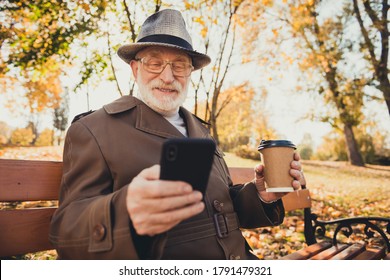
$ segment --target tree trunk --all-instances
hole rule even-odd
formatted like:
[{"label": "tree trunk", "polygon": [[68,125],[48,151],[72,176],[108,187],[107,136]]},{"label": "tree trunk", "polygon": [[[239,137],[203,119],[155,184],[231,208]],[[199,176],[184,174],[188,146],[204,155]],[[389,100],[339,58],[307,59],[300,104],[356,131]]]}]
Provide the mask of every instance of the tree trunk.
[{"label": "tree trunk", "polygon": [[379,88],[383,93],[384,97],[387,107],[389,115],[390,117],[390,83],[388,78],[386,77],[385,77],[380,81],[380,85]]},{"label": "tree trunk", "polygon": [[216,124],[217,118],[215,116],[215,111],[211,111],[210,114],[210,121],[209,121],[211,125],[211,133],[216,142],[217,145],[219,145],[219,139],[218,135],[217,122]]},{"label": "tree trunk", "polygon": [[359,166],[364,166],[364,163],[357,144],[352,127],[351,125],[345,123],[344,128],[344,132],[347,148],[347,150],[349,161],[352,165]]}]

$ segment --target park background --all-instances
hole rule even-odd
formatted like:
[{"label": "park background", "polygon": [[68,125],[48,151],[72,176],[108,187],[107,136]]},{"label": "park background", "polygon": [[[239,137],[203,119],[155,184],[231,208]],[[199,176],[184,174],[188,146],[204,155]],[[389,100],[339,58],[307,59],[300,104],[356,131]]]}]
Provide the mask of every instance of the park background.
[{"label": "park background", "polygon": [[[265,0],[222,1],[218,0],[188,1],[128,1],[124,0],[74,1],[6,1],[0,2],[0,158],[62,160],[62,145],[66,131],[73,117],[85,111],[95,110],[123,95],[137,93],[129,67],[117,57],[116,51],[120,45],[135,41],[140,26],[149,14],[165,8],[178,9],[183,13],[196,50],[206,53],[213,59],[208,67],[193,73],[189,94],[185,106],[201,118],[212,124],[212,134],[224,151],[229,166],[252,166],[259,161],[257,146],[261,139],[285,138],[295,142],[303,159],[308,185],[313,195],[315,212],[324,218],[337,218],[361,215],[390,216],[390,200],[390,85],[388,77],[389,36],[387,15],[388,1],[338,0],[313,1]],[[301,213],[294,213],[279,227],[243,232],[259,258],[275,258],[291,252],[303,246]],[[23,257],[31,258],[53,258],[52,252]],[[33,203],[23,207],[36,207]]]}]

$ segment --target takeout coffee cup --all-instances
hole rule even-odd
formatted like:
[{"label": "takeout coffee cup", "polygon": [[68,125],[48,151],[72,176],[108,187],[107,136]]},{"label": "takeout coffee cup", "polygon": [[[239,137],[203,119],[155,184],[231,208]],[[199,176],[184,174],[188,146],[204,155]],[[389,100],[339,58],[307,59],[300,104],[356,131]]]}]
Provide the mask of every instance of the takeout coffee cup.
[{"label": "takeout coffee cup", "polygon": [[261,156],[261,160],[264,165],[264,171],[265,187],[267,192],[290,192],[294,191],[292,186],[292,182],[294,179],[289,172],[291,168],[290,166],[293,159],[294,149],[295,151],[296,147],[291,141],[285,140],[262,140],[258,146],[258,150]]}]

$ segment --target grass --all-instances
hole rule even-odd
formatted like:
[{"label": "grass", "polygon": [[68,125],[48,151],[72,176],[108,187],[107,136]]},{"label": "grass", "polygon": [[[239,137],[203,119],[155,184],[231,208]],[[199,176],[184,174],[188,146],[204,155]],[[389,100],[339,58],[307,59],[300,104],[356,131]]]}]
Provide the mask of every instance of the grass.
[{"label": "grass", "polygon": [[[324,202],[328,205],[348,216],[364,215],[377,215],[390,217],[390,167],[370,165],[366,167],[358,167],[352,166],[345,162],[302,161],[303,167],[308,188],[310,189],[313,199],[318,202]],[[260,162],[259,161],[244,159],[238,157],[233,154],[226,153],[225,159],[228,166],[252,167]],[[320,213],[322,209],[318,209]]]},{"label": "grass", "polygon": [[[390,167],[378,166],[369,165],[365,167],[356,167],[343,162],[302,161],[303,166],[308,189],[310,190],[313,203],[311,208],[313,213],[317,214],[321,220],[330,220],[342,218],[361,216],[371,216],[390,217]],[[249,230],[242,232],[245,237],[256,255],[261,259],[276,259],[307,246],[304,241],[303,230],[303,215],[301,211],[287,213],[284,221],[282,225],[274,227],[267,227],[255,230]],[[252,167],[260,162],[239,158],[232,154],[226,153],[225,158],[229,167]],[[358,239],[357,236],[353,236],[350,241]]]}]

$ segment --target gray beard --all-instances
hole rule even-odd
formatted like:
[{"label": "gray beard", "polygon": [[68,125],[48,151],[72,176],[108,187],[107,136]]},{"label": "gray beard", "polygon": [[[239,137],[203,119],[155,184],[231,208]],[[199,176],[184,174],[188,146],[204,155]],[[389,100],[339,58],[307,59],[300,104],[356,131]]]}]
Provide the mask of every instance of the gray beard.
[{"label": "gray beard", "polygon": [[186,87],[184,90],[178,82],[174,82],[173,85],[167,85],[166,88],[174,88],[178,93],[174,96],[163,96],[155,97],[152,89],[157,85],[164,85],[163,83],[152,81],[148,84],[144,84],[140,78],[140,75],[138,75],[137,81],[139,92],[138,96],[140,100],[141,100],[150,107],[150,108],[164,116],[171,116],[177,113],[179,109],[183,104],[187,98],[188,88],[188,82]]}]

